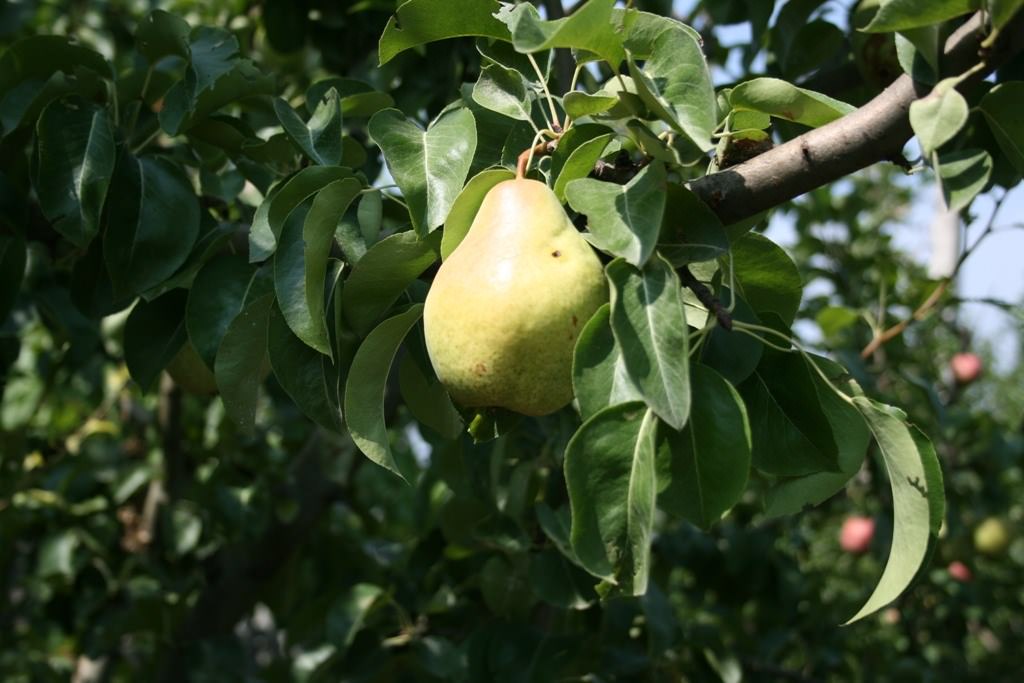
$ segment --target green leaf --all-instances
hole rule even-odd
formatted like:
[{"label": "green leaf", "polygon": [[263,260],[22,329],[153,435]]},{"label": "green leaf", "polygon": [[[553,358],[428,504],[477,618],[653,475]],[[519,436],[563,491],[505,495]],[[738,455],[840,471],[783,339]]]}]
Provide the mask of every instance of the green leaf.
[{"label": "green leaf", "polygon": [[653,132],[649,126],[633,118],[626,123],[626,128],[630,137],[646,156],[665,162],[671,166],[692,166],[707,162],[708,158],[704,151],[699,148],[686,136],[673,133],[664,137],[660,137]]},{"label": "green leaf", "polygon": [[369,459],[407,481],[406,477],[400,471],[390,448],[384,413],[384,398],[387,379],[398,348],[412,327],[422,316],[423,305],[415,304],[407,310],[384,321],[369,334],[357,351],[350,368],[345,388],[344,407],[350,434],[357,446]]},{"label": "green leaf", "polygon": [[857,472],[819,472],[795,477],[779,479],[765,494],[764,513],[767,518],[783,516],[795,515],[832,497],[845,486]]},{"label": "green leaf", "polygon": [[666,192],[666,175],[664,167],[659,161],[648,165],[623,186],[587,178],[574,180],[566,186],[566,196],[571,207],[578,212],[586,215],[591,243],[612,255],[622,257],[634,266],[643,267],[653,253],[659,236],[665,206]]},{"label": "green leaf", "polygon": [[408,206],[413,227],[422,236],[443,224],[468,174],[476,146],[476,129],[473,114],[467,109],[455,109],[442,112],[425,131],[398,110],[388,109],[375,114],[369,123],[368,130],[374,141],[380,146],[390,171],[399,187]]},{"label": "green leaf", "polygon": [[173,55],[189,59],[189,40],[190,28],[188,23],[179,17],[157,8],[140,21],[135,34],[136,48],[141,55],[146,58],[150,65],[154,65],[163,57]]},{"label": "green leaf", "polygon": [[582,425],[566,447],[564,467],[572,514],[571,542],[575,554],[587,571],[616,585],[619,591],[627,595],[643,595],[647,587],[657,485],[655,461],[657,418],[642,403],[634,402],[608,408],[596,414]]},{"label": "green leaf", "polygon": [[812,127],[819,127],[839,118],[855,110],[853,106],[819,93],[798,87],[782,80],[771,78],[757,78],[737,85],[729,95],[729,101],[734,110],[747,110],[759,112]]},{"label": "green leaf", "polygon": [[988,0],[988,5],[993,28],[999,29],[1006,25],[1024,6],[1024,0]]},{"label": "green leaf", "polygon": [[299,204],[332,182],[352,177],[352,173],[347,169],[336,167],[307,167],[273,188],[260,204],[253,219],[249,239],[250,254],[248,259],[254,263],[264,260],[274,253],[285,219]]},{"label": "green leaf", "polygon": [[161,128],[170,135],[177,135],[187,130],[198,121],[224,106],[235,101],[254,96],[275,94],[274,79],[263,74],[250,60],[238,58],[239,47],[237,38],[230,31],[210,26],[200,26],[191,32],[189,46],[189,65],[183,80],[175,84],[164,96],[164,105],[158,116]]},{"label": "green leaf", "polygon": [[[613,133],[605,133],[592,138],[580,141],[578,137],[560,142],[559,147],[565,146],[564,154],[559,154],[556,149],[556,155],[552,162],[551,175],[556,178],[553,189],[560,201],[565,201],[567,185],[575,180],[586,178],[593,170],[596,164],[614,137]],[[594,129],[607,130],[604,126],[596,126],[587,129],[589,134]]]},{"label": "green leaf", "polygon": [[126,154],[118,159],[108,193],[117,200],[110,203],[107,210],[107,227],[103,242],[104,257],[116,294],[127,295],[139,293],[157,285],[172,275],[187,259],[198,234],[200,213],[197,198],[187,177],[177,165],[158,157],[136,157]]},{"label": "green leaf", "polygon": [[176,501],[171,511],[171,537],[173,553],[179,557],[189,554],[197,545],[202,533],[202,517],[196,506],[186,501]]},{"label": "green leaf", "polygon": [[262,383],[267,365],[267,343],[269,314],[275,300],[272,294],[266,294],[256,299],[248,302],[238,315],[229,325],[217,351],[214,367],[216,382],[222,398],[226,415],[240,432],[249,433],[254,429],[259,387]]},{"label": "green leaf", "polygon": [[582,419],[586,420],[604,408],[624,403],[642,400],[642,396],[632,384],[627,373],[621,349],[617,346],[610,323],[610,304],[603,304],[595,313],[582,329],[574,350],[573,367],[573,388]]},{"label": "green leaf", "polygon": [[308,123],[302,121],[297,112],[281,98],[275,98],[273,104],[276,115],[288,136],[307,157],[315,163],[327,166],[340,164],[342,159],[342,116],[338,92],[331,88],[317,105]]},{"label": "green leaf", "polygon": [[981,0],[881,0],[879,10],[868,26],[862,30],[869,32],[891,32],[939,23],[976,10],[981,9]]},{"label": "green leaf", "polygon": [[384,593],[383,589],[375,585],[364,583],[357,583],[343,593],[333,604],[328,612],[324,626],[327,639],[342,652],[350,646],[358,633],[362,629],[366,618],[378,600]]},{"label": "green leaf", "polygon": [[492,612],[503,617],[511,619],[527,617],[534,599],[523,566],[519,563],[511,562],[500,555],[492,555],[483,565],[479,577],[480,590],[484,605]]},{"label": "green leaf", "polygon": [[676,429],[681,429],[687,421],[690,405],[688,349],[688,332],[678,277],[672,268],[660,257],[650,261],[641,272],[621,259],[616,259],[605,268],[611,285],[610,320],[615,339],[622,352],[628,376],[648,405],[663,420]]},{"label": "green leaf", "polygon": [[[837,437],[825,405],[832,396],[832,390],[826,386],[802,354],[765,350],[755,375],[742,388],[749,412],[751,426],[755,437],[753,455],[755,467],[764,472],[779,476],[796,476],[823,471],[840,472],[839,455],[842,444]],[[866,433],[860,446],[866,446]]]},{"label": "green leaf", "polygon": [[130,374],[144,393],[153,389],[160,374],[186,341],[185,310],[187,294],[184,290],[173,290],[149,303],[140,300],[131,311],[125,324],[124,339],[124,350],[125,362]]},{"label": "green leaf", "polygon": [[[738,385],[751,375],[761,360],[764,346],[759,340],[749,335],[727,330],[717,324],[710,332],[705,340],[700,352],[700,359],[703,364],[715,370],[733,384]],[[730,315],[733,321],[761,324],[761,320],[757,317],[743,298],[733,293],[726,287],[721,287],[716,293],[724,305],[733,304],[733,309]],[[688,312],[691,324],[701,327],[693,318]],[[693,310],[691,302],[687,300],[687,305]]]},{"label": "green leaf", "polygon": [[846,33],[834,24],[823,19],[814,19],[798,27],[783,56],[783,74],[786,78],[795,80],[801,76],[817,70],[841,54],[848,54],[844,50],[848,49]]},{"label": "green leaf", "polygon": [[310,86],[305,93],[306,102],[321,102],[329,90],[334,89],[339,93],[341,113],[344,118],[360,118],[369,117],[381,110],[393,106],[394,100],[390,95],[376,90],[370,85],[359,80],[344,78],[331,78],[318,81]]},{"label": "green leaf", "polygon": [[316,351],[295,336],[278,307],[274,306],[270,311],[267,347],[270,365],[279,383],[303,413],[318,424],[337,433],[342,428],[342,417],[336,370],[328,357]]},{"label": "green leaf", "polygon": [[342,305],[345,317],[357,334],[364,336],[388,310],[412,282],[437,260],[439,253],[440,234],[434,234],[423,240],[410,230],[389,236],[371,247],[355,266],[346,282],[342,298]]},{"label": "green leaf", "polygon": [[[633,10],[625,10],[630,16],[623,16],[620,20],[624,26],[628,26],[624,45],[632,58],[644,60],[648,59],[654,51],[657,38],[667,30],[680,30],[686,32],[700,44],[702,40],[700,34],[693,28],[673,18],[643,11]],[[613,10],[613,16],[618,13],[624,10]]]},{"label": "green leaf", "polygon": [[46,537],[40,541],[35,576],[44,579],[59,577],[71,582],[75,574],[74,563],[74,555],[81,543],[81,539],[76,529],[68,529]]},{"label": "green leaf", "polygon": [[703,528],[708,528],[739,501],[746,486],[751,462],[751,433],[743,403],[733,386],[715,371],[700,364],[694,364],[691,369],[691,386],[693,394],[691,418],[682,431],[660,429],[658,435],[658,459],[668,459],[667,469],[671,479],[660,495],[661,505],[669,513],[683,518]]},{"label": "green leaf", "polygon": [[19,40],[6,49],[0,57],[0,133],[6,135],[20,125],[34,123],[34,117],[47,103],[64,94],[78,93],[87,98],[105,95],[106,86],[103,80],[111,77],[110,66],[100,53],[78,44],[68,37],[52,35],[37,35]]},{"label": "green leaf", "polygon": [[910,104],[909,113],[910,123],[921,145],[925,157],[931,157],[932,152],[953,138],[968,120],[969,111],[965,98],[955,89],[956,79],[945,79],[937,84],[929,95]]},{"label": "green leaf", "polygon": [[941,25],[936,24],[912,29],[907,29],[896,34],[894,40],[897,59],[901,68],[915,80],[930,85],[934,85],[938,79],[936,75],[939,71],[939,58],[941,42]]},{"label": "green leaf", "polygon": [[418,327],[406,341],[405,351],[399,363],[399,386],[406,406],[414,418],[421,424],[430,428],[446,439],[455,439],[463,430],[463,422],[444,386],[437,377],[430,362],[423,338],[422,328]]},{"label": "green leaf", "polygon": [[402,51],[431,42],[455,37],[478,36],[509,40],[509,30],[493,16],[501,8],[497,0],[409,0],[399,6],[394,16],[390,17],[379,42],[378,49],[379,65],[384,65]]},{"label": "green leaf", "polygon": [[944,197],[949,211],[959,211],[967,207],[972,201],[987,185],[993,169],[993,160],[987,151],[975,149],[963,149],[940,155],[938,173]]},{"label": "green leaf", "polygon": [[454,201],[444,224],[440,253],[443,260],[447,258],[458,246],[468,233],[475,217],[487,193],[500,182],[513,179],[515,175],[512,171],[502,168],[482,171],[469,180]]},{"label": "green leaf", "polygon": [[695,262],[710,261],[722,256],[729,249],[729,241],[724,227],[714,212],[686,187],[675,183],[667,183],[665,187],[665,207],[657,245],[659,253],[671,264],[676,267]]},{"label": "green leaf", "polygon": [[[860,469],[866,456],[870,439],[870,433],[860,413],[815,377],[821,408],[830,424],[838,450],[837,465],[840,472],[816,472],[799,476],[781,478],[772,483],[765,495],[765,514],[769,517],[799,513],[808,507],[819,504],[839,491]],[[814,355],[814,361],[834,384],[846,378],[845,368]],[[761,436],[755,433],[755,449]]]},{"label": "green leaf", "polygon": [[531,53],[561,47],[592,53],[607,61],[615,71],[625,57],[620,30],[612,22],[612,11],[616,0],[589,0],[569,16],[551,21],[542,20],[536,8],[528,3],[521,4],[511,8],[504,7],[499,14],[499,18],[508,25],[515,48],[518,52]]},{"label": "green leaf", "polygon": [[332,356],[327,330],[326,314],[324,305],[327,264],[338,220],[361,190],[361,183],[352,177],[331,182],[317,193],[303,222],[286,221],[274,259],[274,281],[278,304],[289,326],[302,341],[323,354]]},{"label": "green leaf", "polygon": [[894,525],[890,553],[880,580],[865,604],[846,624],[853,623],[873,613],[892,601],[909,585],[926,556],[930,537],[936,537],[944,512],[944,497],[940,467],[933,448],[921,434],[906,423],[906,415],[897,409],[859,396],[852,399],[855,406],[862,414],[878,444],[892,490]]},{"label": "green leaf", "polygon": [[56,230],[78,247],[85,247],[99,231],[101,212],[115,166],[115,144],[112,127],[105,109],[77,99],[54,101],[44,109],[37,123],[33,186],[38,196],[40,209]]},{"label": "green leaf", "polygon": [[992,88],[981,100],[980,107],[993,134],[1003,152],[1020,173],[1024,174],[1024,122],[1020,115],[1020,103],[1024,97],[1024,81],[1012,81],[999,84]]},{"label": "green leaf", "polygon": [[687,30],[672,28],[660,33],[654,43],[652,53],[641,69],[631,57],[628,67],[640,96],[653,113],[675,130],[689,138],[700,150],[705,151],[713,147],[711,135],[717,123],[715,96],[709,69],[698,41]]},{"label": "green leaf", "polygon": [[586,609],[594,603],[596,596],[590,584],[592,580],[586,573],[582,572],[567,561],[565,557],[554,549],[545,549],[538,553],[531,555],[528,576],[530,587],[540,599],[549,604],[563,609],[580,610]]},{"label": "green leaf", "polygon": [[619,101],[617,96],[602,94],[590,94],[578,91],[573,91],[566,94],[563,99],[563,105],[566,112],[573,119],[602,113],[609,110]]},{"label": "green leaf", "polygon": [[519,72],[496,64],[492,64],[483,68],[473,88],[472,94],[473,100],[483,107],[517,120],[531,121],[531,93],[527,88],[526,81]]},{"label": "green leaf", "polygon": [[803,288],[798,267],[783,249],[760,234],[748,233],[732,245],[733,264],[743,297],[757,314],[776,313],[786,325],[791,325],[799,308]]},{"label": "green leaf", "polygon": [[[27,256],[25,241],[20,237],[13,235],[0,234],[0,325],[4,322],[14,305],[20,290],[25,271]],[[2,368],[0,368],[0,376],[2,376]]]},{"label": "green leaf", "polygon": [[210,368],[214,367],[217,351],[230,324],[241,311],[250,290],[263,290],[261,294],[266,294],[265,283],[256,282],[262,275],[240,255],[222,254],[208,261],[197,273],[189,293],[185,316],[188,336],[199,355]]}]

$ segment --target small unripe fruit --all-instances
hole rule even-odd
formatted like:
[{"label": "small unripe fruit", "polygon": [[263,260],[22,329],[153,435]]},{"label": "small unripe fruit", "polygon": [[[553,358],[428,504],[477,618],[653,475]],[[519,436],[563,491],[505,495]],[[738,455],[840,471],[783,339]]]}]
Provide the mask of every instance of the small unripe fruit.
[{"label": "small unripe fruit", "polygon": [[980,375],[982,371],[982,361],[975,353],[956,353],[950,360],[950,365],[954,378],[958,384],[965,385],[974,382]]},{"label": "small unripe fruit", "polygon": [[1010,532],[1005,523],[997,517],[989,517],[982,521],[974,530],[973,537],[975,548],[981,553],[992,556],[998,556],[1005,552],[1010,542]]},{"label": "small unripe fruit", "polygon": [[851,516],[845,520],[841,529],[839,538],[840,546],[844,551],[857,554],[869,551],[875,528],[875,523],[872,518],[860,516]]},{"label": "small unripe fruit", "polygon": [[947,570],[951,578],[959,582],[964,583],[970,582],[974,576],[971,571],[962,561],[953,561],[948,565]]}]

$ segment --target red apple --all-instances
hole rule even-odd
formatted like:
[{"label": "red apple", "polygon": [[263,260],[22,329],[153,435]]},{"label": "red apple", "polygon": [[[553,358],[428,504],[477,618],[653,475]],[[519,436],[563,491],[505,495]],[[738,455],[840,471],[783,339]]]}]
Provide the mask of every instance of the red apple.
[{"label": "red apple", "polygon": [[844,522],[839,535],[839,542],[842,549],[847,552],[858,554],[863,553],[869,550],[875,529],[875,523],[872,518],[861,516],[850,516]]},{"label": "red apple", "polygon": [[954,378],[958,384],[966,385],[976,380],[980,375],[982,371],[982,361],[976,354],[964,352],[955,354],[950,361],[950,365]]},{"label": "red apple", "polygon": [[962,583],[966,583],[971,581],[973,577],[971,570],[962,562],[957,560],[950,563],[947,568],[948,573],[954,580]]}]

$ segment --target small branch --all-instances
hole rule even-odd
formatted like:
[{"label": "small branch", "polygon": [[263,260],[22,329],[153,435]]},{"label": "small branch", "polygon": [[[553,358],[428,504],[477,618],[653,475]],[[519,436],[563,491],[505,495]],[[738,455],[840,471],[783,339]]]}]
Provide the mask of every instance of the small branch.
[{"label": "small branch", "polygon": [[986,237],[993,233],[996,218],[1008,193],[1005,193],[998,199],[981,234],[970,247],[966,248],[959,258],[951,274],[940,281],[927,298],[913,313],[910,317],[875,335],[873,339],[865,346],[861,353],[861,357],[866,359],[872,355],[883,345],[892,339],[900,335],[912,322],[923,320],[938,303],[954,280],[966,259],[973,253]]},{"label": "small branch", "polygon": [[715,317],[720,327],[728,331],[733,331],[733,322],[731,316],[716,296],[702,283],[694,276],[686,265],[678,270],[682,283],[692,291],[698,299]]},{"label": "small branch", "polygon": [[159,390],[157,418],[163,452],[166,486],[166,492],[171,499],[179,495],[185,472],[183,457],[181,419],[182,421],[182,399],[181,390],[167,374],[163,372]]},{"label": "small branch", "polygon": [[876,335],[864,348],[861,353],[861,357],[866,359],[872,355],[884,344],[901,334],[912,322],[923,320],[935,306],[946,291],[951,282],[951,278],[943,278],[924,302],[917,308],[909,318],[905,319]]}]

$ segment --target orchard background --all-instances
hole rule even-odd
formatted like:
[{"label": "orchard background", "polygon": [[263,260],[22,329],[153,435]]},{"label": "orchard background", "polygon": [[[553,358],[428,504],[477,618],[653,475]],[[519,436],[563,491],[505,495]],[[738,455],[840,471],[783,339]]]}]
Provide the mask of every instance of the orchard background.
[{"label": "orchard background", "polygon": [[[1024,395],[1019,261],[984,250],[1020,234],[1024,159],[1024,32],[1019,0],[881,0],[882,11],[840,0],[538,1],[539,13],[486,0],[414,0],[399,9],[394,1],[163,2],[22,0],[0,2],[0,674],[3,680],[882,681],[1017,680],[1024,631]],[[529,173],[549,182],[598,247],[619,296],[576,345],[576,405],[539,419],[453,407],[430,368],[416,316],[440,259],[451,251],[489,186],[512,175],[519,154],[541,141]],[[649,417],[661,440],[634,450],[663,497],[618,527],[604,517],[596,547],[574,514],[620,509],[566,473],[620,456],[588,440],[596,428],[633,432],[627,408]],[[655,329],[677,320],[690,352],[658,369],[679,390],[660,395],[637,373],[633,348],[658,349],[658,339],[615,316],[649,310]],[[886,469],[907,456],[929,476],[924,509],[893,518],[907,499]],[[833,404],[851,397],[885,439],[924,433],[935,446],[868,447],[868,432]],[[851,624],[889,559],[905,575],[894,594]],[[686,305],[655,299],[617,310],[635,285],[659,277]],[[965,293],[960,276],[969,267],[1003,284],[979,297]],[[635,386],[617,399],[600,373],[621,360]],[[916,527],[914,543],[890,543],[906,519]],[[727,472],[707,474],[699,465],[722,462]],[[623,212],[617,193],[641,208]]]}]

